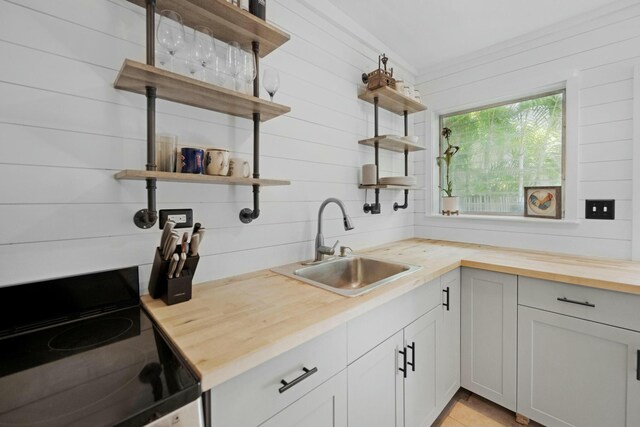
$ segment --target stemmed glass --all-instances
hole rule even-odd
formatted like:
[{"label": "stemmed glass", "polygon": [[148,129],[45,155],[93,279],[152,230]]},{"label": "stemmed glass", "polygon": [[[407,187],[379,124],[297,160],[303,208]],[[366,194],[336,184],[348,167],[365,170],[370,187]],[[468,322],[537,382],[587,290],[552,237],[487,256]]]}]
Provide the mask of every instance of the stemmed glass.
[{"label": "stemmed glass", "polygon": [[244,82],[246,86],[246,93],[250,95],[254,92],[252,90],[253,86],[252,84],[255,79],[257,74],[256,69],[256,60],[253,52],[246,51],[242,50],[242,72],[241,77]]},{"label": "stemmed glass", "polygon": [[233,78],[234,86],[234,90],[237,90],[237,80],[241,72],[241,63],[242,51],[238,42],[231,42],[228,44],[227,57],[227,63],[229,75]]},{"label": "stemmed glass", "polygon": [[169,10],[162,10],[160,16],[157,32],[157,39],[160,45],[166,49],[170,56],[170,70],[174,72],[173,61],[175,54],[185,45],[185,32],[181,16],[176,12]]},{"label": "stemmed glass", "polygon": [[265,89],[269,94],[272,102],[273,102],[273,98],[275,94],[279,88],[280,84],[279,74],[277,70],[270,68],[266,68],[263,75],[263,85]]},{"label": "stemmed glass", "polygon": [[191,54],[191,59],[197,63],[198,65],[202,67],[202,80],[206,82],[206,71],[207,67],[215,57],[216,53],[215,43],[212,32],[208,27],[198,26],[194,29],[193,38],[193,44]]}]

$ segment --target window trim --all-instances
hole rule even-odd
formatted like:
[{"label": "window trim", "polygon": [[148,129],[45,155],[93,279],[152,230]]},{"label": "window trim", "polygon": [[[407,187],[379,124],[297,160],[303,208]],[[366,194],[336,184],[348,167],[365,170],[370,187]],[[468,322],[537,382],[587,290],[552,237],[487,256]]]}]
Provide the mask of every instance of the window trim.
[{"label": "window trim", "polygon": [[[529,95],[512,98],[506,98],[500,101],[459,110],[455,110],[442,114],[437,114],[438,126],[437,149],[440,157],[442,153],[443,142],[442,138],[443,120],[449,117],[470,113],[522,102],[530,100],[559,94],[563,94],[562,101],[562,123],[561,127],[562,137],[561,179],[562,197],[562,214],[559,220],[561,221],[574,222],[576,218],[566,218],[566,209],[568,198],[566,194],[567,174],[567,147],[568,143],[567,134],[567,104],[568,90],[567,92],[568,80],[566,84],[554,89],[549,89]],[[468,218],[490,218],[494,217],[503,219],[510,218],[525,218],[524,214],[501,212],[488,212],[486,213],[473,211],[462,215]],[[437,198],[439,205],[438,213],[442,210],[443,196],[440,187],[442,184],[442,174],[438,171],[438,179],[436,188],[438,196]]]}]

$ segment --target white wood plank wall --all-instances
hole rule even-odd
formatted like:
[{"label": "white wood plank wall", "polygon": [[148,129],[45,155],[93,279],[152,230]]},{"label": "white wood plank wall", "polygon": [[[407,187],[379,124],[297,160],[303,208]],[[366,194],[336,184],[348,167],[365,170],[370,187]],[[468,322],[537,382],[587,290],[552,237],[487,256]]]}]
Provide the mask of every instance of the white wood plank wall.
[{"label": "white wood plank wall", "polygon": [[[636,1],[616,2],[605,11],[558,25],[541,32],[479,53],[470,58],[421,73],[417,79],[419,88],[431,111],[452,111],[527,92],[534,93],[540,88],[574,77],[579,81],[578,194],[578,222],[573,224],[515,222],[463,219],[447,219],[431,217],[431,195],[426,192],[416,194],[415,224],[417,236],[424,237],[627,259],[631,258],[632,222],[632,198],[640,195],[632,193],[633,109],[633,79],[634,65],[640,63],[640,4]],[[616,198],[616,219],[612,221],[584,220],[584,201],[588,198],[601,199]],[[413,165],[424,181],[429,181],[433,168],[428,153]],[[431,118],[425,115],[425,122],[416,121],[416,132],[432,143]]]},{"label": "white wood plank wall", "polygon": [[[144,11],[122,0],[0,0],[0,172],[0,286],[132,265],[142,265],[141,278],[145,289],[153,253],[161,232],[157,229],[142,231],[131,222],[134,212],[146,205],[145,183],[114,180],[113,173],[124,168],[145,168],[145,97],[113,89],[113,81],[125,57],[144,61]],[[262,177],[290,179],[293,185],[261,189],[261,217],[249,226],[239,223],[238,211],[252,205],[251,188],[169,183],[158,183],[158,208],[194,208],[194,219],[210,229],[201,249],[202,258],[196,277],[197,282],[243,273],[311,257],[318,208],[323,199],[333,196],[343,199],[357,228],[345,233],[337,207],[329,206],[326,212],[325,236],[329,243],[339,238],[344,245],[360,248],[414,236],[413,199],[407,211],[392,212],[393,201],[402,201],[403,192],[382,192],[383,214],[374,216],[363,214],[364,191],[358,189],[360,164],[373,162],[373,149],[359,146],[356,141],[373,135],[373,107],[357,99],[360,74],[375,67],[379,50],[353,36],[295,0],[269,0],[268,19],[291,34],[291,41],[261,62],[280,71],[282,85],[274,100],[292,107],[291,114],[262,124],[261,171]],[[252,122],[158,100],[157,131],[178,134],[180,143],[226,148],[250,160],[252,151]],[[383,173],[403,174],[402,156],[382,152]],[[401,133],[402,118],[381,111],[381,133]],[[401,71],[407,80],[414,80],[410,70]]]}]

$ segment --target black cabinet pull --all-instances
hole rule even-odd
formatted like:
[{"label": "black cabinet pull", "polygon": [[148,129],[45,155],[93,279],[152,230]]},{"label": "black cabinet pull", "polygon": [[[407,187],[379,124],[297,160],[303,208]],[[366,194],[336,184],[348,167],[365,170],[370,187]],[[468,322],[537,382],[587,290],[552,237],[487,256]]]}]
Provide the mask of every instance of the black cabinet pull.
[{"label": "black cabinet pull", "polygon": [[304,373],[290,382],[284,381],[286,380],[281,380],[282,387],[279,389],[279,393],[282,393],[309,377],[318,371],[317,367],[310,369],[303,367],[302,369]]},{"label": "black cabinet pull", "polygon": [[640,350],[637,350],[637,367],[636,367],[637,372],[636,377],[639,382],[640,380]]},{"label": "black cabinet pull", "polygon": [[592,304],[587,301],[584,302],[567,299],[566,297],[558,297],[557,300],[563,302],[580,305],[591,307],[595,307],[595,304]]},{"label": "black cabinet pull", "polygon": [[412,350],[412,355],[411,360],[412,361],[407,363],[410,367],[411,365],[412,371],[416,372],[415,371],[415,342],[413,342],[411,343],[413,344],[406,346]]},{"label": "black cabinet pull", "polygon": [[399,350],[399,354],[402,354],[403,356],[403,366],[402,368],[398,368],[400,372],[403,372],[403,377],[406,378],[407,378],[407,367],[408,363],[407,358],[407,351],[405,346],[403,349],[404,350]]},{"label": "black cabinet pull", "polygon": [[447,288],[442,291],[446,294],[446,302],[442,304],[445,308],[446,306],[447,311],[450,311],[450,289],[448,286]]}]

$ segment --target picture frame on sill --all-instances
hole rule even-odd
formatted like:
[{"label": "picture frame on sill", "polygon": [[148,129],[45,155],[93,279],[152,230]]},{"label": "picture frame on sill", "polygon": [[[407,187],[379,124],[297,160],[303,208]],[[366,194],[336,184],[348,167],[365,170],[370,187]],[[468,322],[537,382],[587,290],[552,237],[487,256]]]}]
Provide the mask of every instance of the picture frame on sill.
[{"label": "picture frame on sill", "polygon": [[532,186],[530,187],[524,187],[524,216],[528,217],[552,219],[562,219],[562,186]]}]

